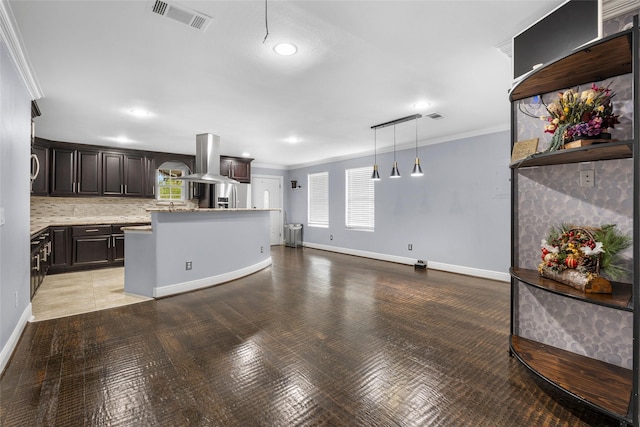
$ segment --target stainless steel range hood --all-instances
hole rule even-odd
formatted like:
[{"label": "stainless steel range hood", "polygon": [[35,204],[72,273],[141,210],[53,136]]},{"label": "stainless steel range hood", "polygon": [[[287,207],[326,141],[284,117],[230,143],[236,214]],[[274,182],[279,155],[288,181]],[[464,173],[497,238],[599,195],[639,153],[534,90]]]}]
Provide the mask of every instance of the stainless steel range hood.
[{"label": "stainless steel range hood", "polygon": [[187,181],[210,184],[216,184],[227,183],[236,184],[240,182],[227,177],[220,175],[220,137],[213,134],[198,134],[196,137],[196,148],[195,173],[180,178]]}]

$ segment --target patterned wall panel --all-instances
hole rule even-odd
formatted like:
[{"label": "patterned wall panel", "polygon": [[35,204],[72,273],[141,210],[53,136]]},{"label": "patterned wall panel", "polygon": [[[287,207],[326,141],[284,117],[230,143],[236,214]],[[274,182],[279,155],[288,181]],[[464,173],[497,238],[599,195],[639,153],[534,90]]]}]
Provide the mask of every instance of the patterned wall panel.
[{"label": "patterned wall panel", "polygon": [[519,335],[549,345],[629,369],[632,369],[633,359],[632,349],[633,333],[633,313],[586,303],[560,296],[519,283]]}]

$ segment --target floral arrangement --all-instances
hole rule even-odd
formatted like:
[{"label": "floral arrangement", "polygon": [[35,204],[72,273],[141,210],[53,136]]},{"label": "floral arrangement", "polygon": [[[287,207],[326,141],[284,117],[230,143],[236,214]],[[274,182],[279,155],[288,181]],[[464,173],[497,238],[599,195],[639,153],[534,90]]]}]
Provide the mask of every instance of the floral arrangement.
[{"label": "floral arrangement", "polygon": [[[547,122],[544,128],[545,132],[554,134],[547,151],[554,151],[558,149],[566,142],[583,137],[593,137],[601,134],[619,123],[619,116],[613,113],[613,106],[611,99],[616,95],[608,87],[599,86],[594,83],[590,88],[581,92],[571,89],[558,93],[558,98],[548,105],[544,104],[548,114],[538,118]],[[539,117],[521,109],[523,113],[532,117]]]},{"label": "floral arrangement", "polygon": [[541,274],[545,271],[550,271],[557,274],[567,270],[574,270],[582,275],[589,281],[601,273],[614,280],[620,277],[625,271],[619,264],[618,253],[627,248],[631,245],[631,238],[617,231],[615,225],[609,224],[598,228],[586,227],[577,227],[570,224],[563,224],[558,227],[551,227],[548,237],[541,242],[541,262],[538,269]]},{"label": "floral arrangement", "polygon": [[[558,149],[566,142],[583,137],[592,137],[597,136],[619,123],[619,116],[613,113],[612,98],[616,95],[607,87],[603,87],[592,84],[591,88],[581,92],[571,89],[559,93],[558,98],[548,105],[544,105],[548,114],[539,118],[547,122],[543,130],[554,135],[547,151],[554,151]],[[537,117],[527,112],[523,111],[528,116]]]}]

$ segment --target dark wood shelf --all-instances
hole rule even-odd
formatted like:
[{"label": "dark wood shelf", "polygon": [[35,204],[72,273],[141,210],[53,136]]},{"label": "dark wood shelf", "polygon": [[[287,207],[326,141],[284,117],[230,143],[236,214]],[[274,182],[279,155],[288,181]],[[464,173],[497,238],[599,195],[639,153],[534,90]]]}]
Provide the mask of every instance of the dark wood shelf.
[{"label": "dark wood shelf", "polygon": [[623,283],[612,282],[613,294],[596,294],[586,293],[572,287],[544,277],[540,276],[538,271],[534,270],[517,268],[511,268],[510,272],[513,278],[540,289],[571,298],[595,304],[609,307],[626,311],[633,311],[632,298],[632,285]]},{"label": "dark wood shelf", "polygon": [[511,336],[511,347],[517,358],[530,369],[564,391],[605,412],[618,418],[627,419],[632,390],[632,370],[623,368],[524,338],[516,336]]},{"label": "dark wood shelf", "polygon": [[516,169],[537,166],[553,165],[586,162],[602,160],[609,160],[629,158],[633,157],[632,141],[617,141],[619,142],[602,143],[578,148],[558,150],[553,152],[543,152],[535,154],[522,160],[511,163],[509,168]]},{"label": "dark wood shelf", "polygon": [[557,60],[553,61],[534,71],[513,87],[510,93],[510,100],[514,101],[554,91],[560,88],[567,88],[587,83],[596,82],[620,75],[632,73],[632,30],[628,30],[589,44],[569,55]]}]

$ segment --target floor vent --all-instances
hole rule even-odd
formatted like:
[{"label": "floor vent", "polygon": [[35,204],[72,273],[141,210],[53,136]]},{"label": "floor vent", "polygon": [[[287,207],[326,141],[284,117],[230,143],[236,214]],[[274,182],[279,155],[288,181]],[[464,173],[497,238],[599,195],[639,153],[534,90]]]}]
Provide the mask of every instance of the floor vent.
[{"label": "floor vent", "polygon": [[187,25],[200,31],[205,31],[212,19],[212,18],[204,14],[187,8],[182,6],[176,6],[161,0],[155,0],[151,2],[151,11],[156,14],[169,18]]},{"label": "floor vent", "polygon": [[444,117],[439,113],[436,112],[428,114],[425,116],[428,117],[432,119],[441,119]]}]

